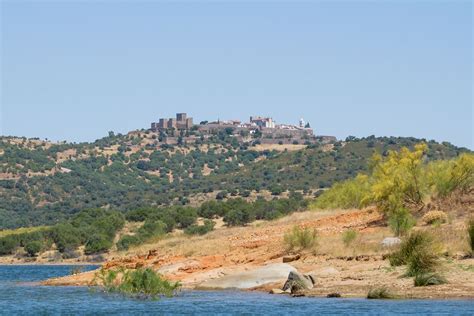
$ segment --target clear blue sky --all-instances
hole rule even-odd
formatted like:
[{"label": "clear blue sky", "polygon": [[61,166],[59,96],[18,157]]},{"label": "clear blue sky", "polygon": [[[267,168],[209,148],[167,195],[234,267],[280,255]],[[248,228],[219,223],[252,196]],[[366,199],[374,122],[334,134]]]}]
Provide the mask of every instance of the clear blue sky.
[{"label": "clear blue sky", "polygon": [[317,134],[332,135],[343,138],[349,135],[410,136],[450,142],[473,149],[472,1],[417,1],[259,2],[245,1],[230,3],[203,1],[171,2],[149,1],[140,2],[80,1],[27,2],[2,0],[1,5],[1,134],[75,141],[93,140],[106,135],[109,130],[121,132],[148,127],[150,122],[162,116],[173,116],[176,111],[188,112],[197,121],[208,119],[247,119],[251,115],[269,115],[279,122],[296,123],[301,116],[309,121]]}]

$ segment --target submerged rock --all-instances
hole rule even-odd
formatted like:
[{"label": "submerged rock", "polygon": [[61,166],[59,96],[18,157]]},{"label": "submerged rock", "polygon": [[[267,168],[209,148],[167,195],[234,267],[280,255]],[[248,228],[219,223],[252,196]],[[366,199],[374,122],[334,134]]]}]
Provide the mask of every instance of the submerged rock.
[{"label": "submerged rock", "polygon": [[341,294],[337,292],[333,293],[331,293],[327,294],[327,298],[341,298]]},{"label": "submerged rock", "polygon": [[280,289],[273,289],[268,293],[273,294],[291,294],[291,292],[289,291],[284,291]]}]

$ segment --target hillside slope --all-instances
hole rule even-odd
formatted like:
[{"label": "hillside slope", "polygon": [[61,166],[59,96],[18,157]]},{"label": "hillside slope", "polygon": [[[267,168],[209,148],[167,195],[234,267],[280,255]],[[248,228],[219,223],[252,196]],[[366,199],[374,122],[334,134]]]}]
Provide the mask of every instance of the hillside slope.
[{"label": "hillside slope", "polygon": [[[298,150],[270,150],[255,144],[237,144],[230,138],[216,138],[195,146],[156,146],[153,142],[153,134],[136,132],[125,135],[110,135],[93,143],[71,144],[53,144],[43,141],[3,137],[0,142],[0,228],[9,228],[57,223],[83,209],[99,207],[106,207],[126,211],[149,205],[187,204],[195,195],[204,193],[213,198],[221,191],[220,198],[225,198],[226,193],[246,197],[252,192],[270,191],[276,196],[287,190],[301,190],[308,194],[315,190],[331,186],[334,182],[350,178],[367,168],[367,162],[374,152],[382,153],[405,146],[412,147],[421,140],[410,138],[380,138],[370,137],[362,139],[351,138],[334,144],[314,145]],[[430,149],[428,159],[452,158],[467,150],[445,143],[428,142]]]}]

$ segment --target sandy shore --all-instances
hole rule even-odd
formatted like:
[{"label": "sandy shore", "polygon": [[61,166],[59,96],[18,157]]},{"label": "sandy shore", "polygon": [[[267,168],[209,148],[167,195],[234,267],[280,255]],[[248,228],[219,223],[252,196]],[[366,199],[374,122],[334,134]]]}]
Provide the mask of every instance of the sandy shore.
[{"label": "sandy shore", "polygon": [[[250,290],[268,291],[273,288],[281,288],[286,278],[271,280],[262,280],[262,268],[288,261],[282,240],[284,233],[295,225],[317,228],[319,235],[319,246],[313,251],[302,253],[300,257],[287,263],[302,273],[311,274],[316,278],[315,288],[304,293],[306,296],[325,297],[331,293],[339,293],[343,297],[365,297],[371,288],[385,286],[394,294],[401,298],[444,299],[474,299],[474,258],[458,258],[456,254],[463,246],[462,227],[455,222],[441,228],[438,234],[441,238],[447,235],[452,254],[442,259],[442,272],[449,284],[425,287],[414,287],[412,278],[404,278],[405,267],[391,267],[388,261],[383,259],[385,254],[391,251],[380,247],[380,241],[385,237],[391,235],[387,228],[380,225],[380,214],[372,210],[361,210],[326,212],[311,212],[299,213],[277,221],[256,223],[248,227],[228,228],[219,229],[205,236],[191,237],[180,235],[168,238],[152,245],[147,245],[126,253],[117,254],[103,265],[104,269],[150,267],[172,280],[178,280],[188,289],[201,288],[212,279],[213,287],[220,282],[226,286]],[[42,285],[90,285],[94,277],[94,272],[87,272],[76,275],[46,280]],[[341,240],[341,233],[348,228],[358,231],[357,241],[350,247],[345,247]],[[244,275],[261,285],[254,287],[240,287],[241,283],[229,284],[228,279],[240,279],[239,275]],[[459,241],[455,240],[453,236],[459,236]]]}]

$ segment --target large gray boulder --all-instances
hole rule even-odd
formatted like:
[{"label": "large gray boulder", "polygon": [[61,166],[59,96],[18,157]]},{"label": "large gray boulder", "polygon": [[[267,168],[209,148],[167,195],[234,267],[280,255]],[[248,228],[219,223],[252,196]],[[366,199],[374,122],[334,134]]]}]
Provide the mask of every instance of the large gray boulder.
[{"label": "large gray boulder", "polygon": [[313,288],[316,281],[314,277],[310,275],[304,275],[296,271],[291,271],[288,276],[287,280],[284,285],[282,289],[284,291],[289,291],[293,294],[303,290],[308,290]]},{"label": "large gray boulder", "polygon": [[238,289],[248,289],[264,285],[270,283],[274,283],[284,281],[289,272],[290,273],[297,270],[290,265],[285,263],[278,263],[272,264],[245,271],[228,274],[224,276],[206,281],[198,285],[198,288],[221,289],[237,288]]}]

